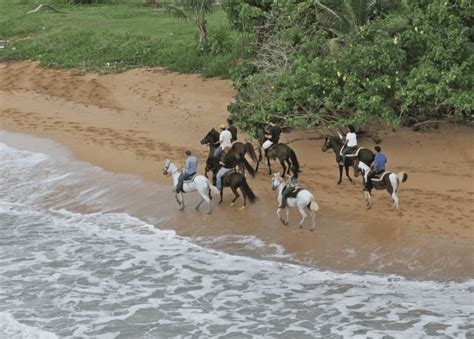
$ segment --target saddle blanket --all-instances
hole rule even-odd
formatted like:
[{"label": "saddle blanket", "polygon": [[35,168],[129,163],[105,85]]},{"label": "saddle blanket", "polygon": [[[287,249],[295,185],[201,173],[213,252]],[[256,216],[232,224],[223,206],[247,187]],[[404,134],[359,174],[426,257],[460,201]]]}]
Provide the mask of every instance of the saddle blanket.
[{"label": "saddle blanket", "polygon": [[377,175],[377,176],[371,179],[371,181],[374,181],[379,182],[383,180],[385,176],[391,174],[391,172],[384,171],[381,175]]},{"label": "saddle blanket", "polygon": [[[346,157],[354,157],[358,156],[360,150],[364,149],[366,147],[359,147],[355,152],[346,154]],[[342,156],[342,151],[343,151],[345,147],[342,147],[340,151],[340,155]]]},{"label": "saddle blanket", "polygon": [[288,197],[286,198],[296,198],[297,194],[304,189],[300,188],[297,188],[286,196]]},{"label": "saddle blanket", "polygon": [[194,181],[197,175],[197,173],[187,179],[184,180],[183,183],[190,183]]}]

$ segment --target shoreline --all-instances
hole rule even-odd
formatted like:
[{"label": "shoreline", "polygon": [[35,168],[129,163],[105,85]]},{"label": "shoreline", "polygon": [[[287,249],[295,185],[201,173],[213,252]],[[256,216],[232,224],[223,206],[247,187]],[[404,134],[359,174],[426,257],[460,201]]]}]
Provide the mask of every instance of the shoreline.
[{"label": "shoreline", "polygon": [[[472,245],[474,241],[472,220],[474,196],[474,182],[472,174],[474,159],[472,128],[466,127],[447,127],[436,133],[416,133],[405,129],[385,133],[382,147],[389,157],[388,169],[409,171],[409,179],[400,192],[401,212],[392,211],[388,194],[376,192],[372,211],[365,210],[360,184],[351,185],[344,178],[342,185],[336,186],[337,170],[333,153],[321,153],[321,141],[299,141],[292,143],[302,166],[301,184],[315,193],[320,209],[315,233],[308,231],[309,224],[301,231],[297,229],[298,214],[291,212],[290,227],[282,226],[274,217],[276,196],[271,190],[266,165],[249,184],[260,199],[257,204],[242,211],[227,205],[214,207],[214,214],[209,217],[190,208],[184,214],[173,210],[171,220],[177,233],[186,236],[218,236],[223,234],[254,235],[266,242],[279,244],[302,261],[323,268],[350,271],[354,269],[369,272],[438,279],[473,277]],[[232,100],[233,92],[223,80],[204,80],[196,75],[184,75],[148,69],[138,69],[119,74],[74,76],[70,71],[44,70],[32,63],[0,64],[0,129],[52,139],[70,149],[76,158],[117,173],[130,173],[152,182],[170,185],[169,179],[161,175],[162,164],[167,157],[175,161],[184,161],[184,150],[189,146],[200,158],[202,171],[207,149],[198,142],[211,127],[225,121],[227,104]],[[282,136],[283,142],[294,139],[309,132],[296,131]],[[369,140],[360,140],[361,145],[374,146]],[[223,198],[225,203],[230,201],[228,191]],[[412,268],[406,267],[409,262],[418,264]],[[228,219],[224,227],[218,222]]]}]

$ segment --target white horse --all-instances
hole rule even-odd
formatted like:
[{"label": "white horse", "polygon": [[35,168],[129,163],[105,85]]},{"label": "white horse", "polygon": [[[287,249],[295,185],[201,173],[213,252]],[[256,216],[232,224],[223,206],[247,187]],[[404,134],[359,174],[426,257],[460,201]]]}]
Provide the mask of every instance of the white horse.
[{"label": "white horse", "polygon": [[[217,189],[205,176],[201,175],[196,175],[193,181],[189,182],[184,182],[183,187],[183,191],[187,193],[189,192],[198,191],[202,199],[195,208],[197,211],[202,204],[205,200],[209,207],[208,210],[208,214],[212,213],[211,212],[211,198],[212,200],[211,192],[217,195],[220,193]],[[176,187],[177,186],[179,177],[181,173],[176,166],[176,165],[169,160],[166,160],[163,170],[163,175],[171,175],[173,180],[173,186]],[[185,208],[184,199],[182,192],[175,194],[175,196],[179,209],[182,210]]]},{"label": "white horse", "polygon": [[[314,198],[313,194],[306,190],[302,190],[297,193],[296,198],[287,198],[286,209],[286,220],[283,219],[280,214],[281,209],[279,207],[276,212],[279,219],[284,225],[288,225],[289,221],[289,207],[297,207],[299,211],[302,216],[302,218],[299,224],[301,229],[305,220],[307,215],[304,209],[307,208],[310,212],[311,217],[312,221],[312,226],[311,231],[313,231],[315,227],[316,221],[316,212],[320,209]],[[272,180],[272,190],[278,190],[278,203],[280,207],[282,197],[282,192],[285,186],[285,182],[281,176],[277,173],[274,173]]]}]

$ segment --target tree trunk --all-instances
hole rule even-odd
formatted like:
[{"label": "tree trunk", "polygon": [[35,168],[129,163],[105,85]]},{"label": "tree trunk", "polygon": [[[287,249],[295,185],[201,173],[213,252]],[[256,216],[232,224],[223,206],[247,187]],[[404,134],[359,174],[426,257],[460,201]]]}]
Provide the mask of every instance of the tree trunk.
[{"label": "tree trunk", "polygon": [[204,47],[206,44],[207,38],[206,21],[204,13],[200,13],[198,16],[198,21],[197,23],[199,31],[199,39],[201,47]]},{"label": "tree trunk", "polygon": [[149,7],[154,8],[156,7],[156,0],[147,0],[147,3]]}]

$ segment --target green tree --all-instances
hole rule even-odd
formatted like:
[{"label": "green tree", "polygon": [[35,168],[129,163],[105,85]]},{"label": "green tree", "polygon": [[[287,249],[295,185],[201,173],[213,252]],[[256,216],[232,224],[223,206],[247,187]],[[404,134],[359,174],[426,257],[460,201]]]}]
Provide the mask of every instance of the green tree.
[{"label": "green tree", "polygon": [[178,16],[184,18],[188,18],[187,11],[191,11],[195,15],[196,19],[196,24],[198,28],[199,37],[199,41],[202,47],[206,46],[207,38],[206,15],[211,13],[213,9],[214,0],[175,0],[174,4],[167,6],[169,10],[174,12]]}]

